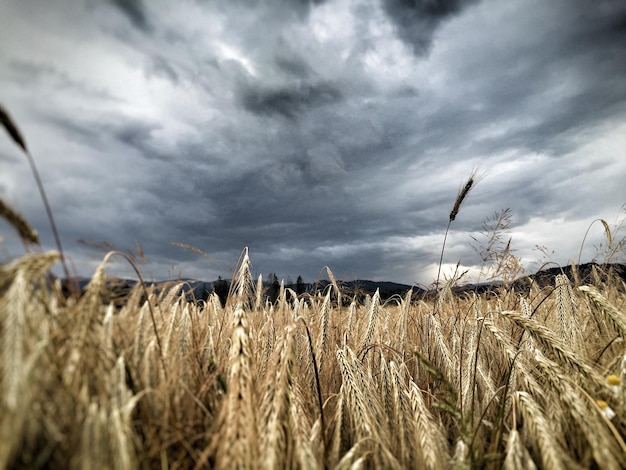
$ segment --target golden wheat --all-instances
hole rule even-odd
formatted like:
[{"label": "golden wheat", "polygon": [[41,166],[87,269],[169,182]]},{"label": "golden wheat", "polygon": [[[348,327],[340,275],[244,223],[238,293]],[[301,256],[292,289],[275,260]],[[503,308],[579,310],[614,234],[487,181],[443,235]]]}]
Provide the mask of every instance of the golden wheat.
[{"label": "golden wheat", "polygon": [[[341,300],[346,298],[336,280],[325,292],[299,298],[283,286],[275,304],[259,300],[260,282],[251,280],[249,256],[244,252],[226,307],[214,293],[203,301],[187,301],[180,285],[146,293],[139,284],[120,307],[109,303],[103,260],[82,298],[65,300],[44,277],[59,255],[31,254],[0,270],[2,404],[0,462],[4,467],[25,468],[39,462],[51,467],[180,468],[472,468],[489,466],[513,468],[622,468],[624,461],[626,359],[622,348],[624,287],[602,275],[598,285],[573,289],[563,276],[556,283],[555,290],[534,290],[524,296],[503,288],[493,297],[474,295],[459,299],[448,288],[441,292],[437,314],[433,316],[432,306],[408,293],[400,300],[382,303],[379,292],[343,309]],[[616,415],[609,419],[595,403],[604,400]],[[567,328],[579,330],[568,337]]]}]

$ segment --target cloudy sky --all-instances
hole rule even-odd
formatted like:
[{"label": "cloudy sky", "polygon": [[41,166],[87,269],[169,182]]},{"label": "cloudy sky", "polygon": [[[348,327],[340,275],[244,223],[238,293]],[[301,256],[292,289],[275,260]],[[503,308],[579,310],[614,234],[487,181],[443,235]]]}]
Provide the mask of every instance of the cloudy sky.
[{"label": "cloudy sky", "polygon": [[[95,247],[105,242],[121,250],[143,249],[147,261],[139,267],[148,279],[229,277],[243,247],[249,247],[254,272],[315,281],[328,265],[337,277],[429,284],[434,280],[448,217],[458,191],[474,168],[481,177],[452,225],[443,262],[475,269],[482,263],[470,244],[487,217],[506,208],[511,208],[510,244],[529,272],[548,259],[561,264],[577,258],[586,229],[596,217],[615,224],[626,196],[626,5],[623,1],[553,0],[183,0],[3,0],[0,6],[0,101],[20,126],[41,173],[65,248],[78,274],[90,275],[104,254]],[[0,197],[23,214],[40,233],[46,250],[54,247],[45,213],[26,160],[3,131],[0,135]],[[0,255],[4,261],[24,251],[11,227],[0,221]],[[583,262],[592,259],[604,235],[601,223],[593,224],[584,247]],[[118,261],[107,272],[124,274],[131,271]],[[183,246],[196,247],[207,257]]]}]

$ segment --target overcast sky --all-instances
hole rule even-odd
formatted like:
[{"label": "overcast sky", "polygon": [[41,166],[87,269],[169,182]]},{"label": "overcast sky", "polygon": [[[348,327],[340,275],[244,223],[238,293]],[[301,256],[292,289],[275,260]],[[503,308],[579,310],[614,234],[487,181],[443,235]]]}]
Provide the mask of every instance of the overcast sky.
[{"label": "overcast sky", "polygon": [[[513,218],[507,238],[529,272],[548,259],[561,264],[577,258],[586,229],[596,217],[615,224],[626,198],[626,7],[624,1],[552,0],[370,0],[161,0],[2,0],[0,7],[0,100],[20,127],[38,165],[66,251],[80,275],[90,275],[104,254],[88,244],[108,243],[122,251],[142,247],[148,262],[139,267],[148,279],[229,277],[242,249],[249,246],[253,272],[315,281],[328,265],[337,277],[429,284],[434,281],[448,217],[458,191],[475,167],[482,178],[467,198],[452,226],[443,263],[477,269],[482,263],[470,243],[492,213],[510,207]],[[0,135],[0,197],[23,214],[40,233],[45,249],[54,249],[49,226],[26,160],[3,131]],[[11,226],[1,221],[1,259],[24,252]],[[604,235],[601,223],[591,226],[582,261],[592,260]],[[107,272],[126,274],[131,272],[118,261]],[[180,245],[201,249],[208,258]],[[535,247],[546,246],[549,258]]]}]

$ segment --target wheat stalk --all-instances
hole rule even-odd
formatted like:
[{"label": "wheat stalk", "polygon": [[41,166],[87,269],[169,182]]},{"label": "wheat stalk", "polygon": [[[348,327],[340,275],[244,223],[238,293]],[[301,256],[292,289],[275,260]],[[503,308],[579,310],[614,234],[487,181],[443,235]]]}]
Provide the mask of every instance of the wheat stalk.
[{"label": "wheat stalk", "polygon": [[287,326],[282,342],[277,346],[278,360],[272,368],[277,374],[270,379],[264,402],[268,403],[265,407],[269,414],[264,420],[264,432],[262,443],[264,468],[287,468],[292,466],[293,448],[294,444],[291,440],[293,433],[290,425],[292,423],[289,417],[291,405],[293,398],[293,371],[295,356],[294,328]]},{"label": "wheat stalk", "polygon": [[250,304],[251,286],[250,263],[246,247],[242,255],[238,274],[235,284],[236,303],[233,314],[233,330],[231,342],[230,357],[229,384],[223,407],[219,416],[217,426],[220,431],[213,435],[210,446],[205,450],[195,466],[200,467],[208,457],[214,455],[217,468],[252,468],[256,466],[259,452],[257,426],[257,419],[254,371],[250,330],[245,306]]},{"label": "wheat stalk", "polygon": [[[436,282],[435,285],[435,289],[438,290],[442,264],[443,264],[443,257],[448,234],[451,224],[456,218],[462,204],[473,187],[474,187],[477,180],[476,172],[475,168],[470,174],[464,186],[459,190],[452,209],[449,215],[449,221],[445,233],[440,258]],[[438,312],[435,309],[435,314]]]},{"label": "wheat stalk", "polygon": [[555,439],[553,428],[549,425],[548,420],[542,411],[540,407],[528,392],[519,391],[515,393],[516,402],[524,418],[525,426],[529,427],[529,435],[535,439],[540,453],[543,467],[558,470],[568,468],[560,457],[566,453]]}]

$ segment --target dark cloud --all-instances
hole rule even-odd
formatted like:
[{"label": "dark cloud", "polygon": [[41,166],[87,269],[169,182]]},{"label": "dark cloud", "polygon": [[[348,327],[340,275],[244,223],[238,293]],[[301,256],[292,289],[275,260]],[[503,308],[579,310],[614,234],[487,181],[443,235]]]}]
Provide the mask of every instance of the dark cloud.
[{"label": "dark cloud", "polygon": [[133,119],[119,114],[104,113],[99,116],[76,114],[63,115],[58,113],[53,113],[48,110],[43,110],[40,115],[47,123],[53,126],[66,138],[85,145],[110,145],[114,142],[126,152],[131,149],[138,153],[147,160],[170,160],[172,156],[158,146],[154,141],[153,134],[161,129],[160,125],[142,120]]},{"label": "dark cloud", "polygon": [[249,111],[258,115],[279,115],[289,119],[293,119],[313,108],[334,103],[341,99],[341,92],[339,88],[329,83],[305,83],[277,88],[248,87],[243,90],[241,98],[242,105]]},{"label": "dark cloud", "polygon": [[135,27],[145,32],[151,32],[152,27],[148,19],[143,0],[108,0],[111,4],[120,10],[131,22]]},{"label": "dark cloud", "polygon": [[294,77],[297,79],[307,79],[312,73],[311,67],[303,60],[297,57],[287,57],[283,52],[275,57],[275,63],[279,70],[290,76]]},{"label": "dark cloud", "polygon": [[149,158],[155,154],[155,149],[150,146],[152,133],[160,126],[140,121],[134,121],[125,120],[116,122],[110,122],[104,125],[102,131],[109,132],[120,142],[140,151],[144,157]]},{"label": "dark cloud", "polygon": [[155,56],[151,57],[151,62],[149,66],[149,71],[155,74],[156,76],[166,78],[164,79],[170,80],[173,84],[177,85],[180,79],[179,74],[176,70],[175,66],[167,60],[167,59],[160,55]]},{"label": "dark cloud", "polygon": [[410,46],[416,55],[421,56],[429,51],[436,31],[442,22],[459,13],[470,4],[475,3],[475,0],[383,0],[384,10],[396,26],[399,37]]},{"label": "dark cloud", "polygon": [[233,4],[252,10],[256,10],[266,8],[277,15],[291,14],[295,14],[298,18],[303,19],[309,14],[312,8],[326,3],[326,0],[221,0],[227,4]]},{"label": "dark cloud", "polygon": [[626,13],[620,12],[616,18],[612,19],[610,26],[611,31],[618,34],[622,36],[622,37],[626,35]]}]

